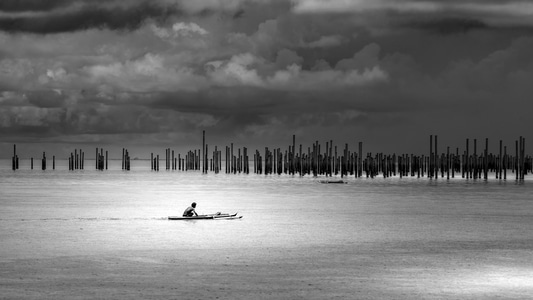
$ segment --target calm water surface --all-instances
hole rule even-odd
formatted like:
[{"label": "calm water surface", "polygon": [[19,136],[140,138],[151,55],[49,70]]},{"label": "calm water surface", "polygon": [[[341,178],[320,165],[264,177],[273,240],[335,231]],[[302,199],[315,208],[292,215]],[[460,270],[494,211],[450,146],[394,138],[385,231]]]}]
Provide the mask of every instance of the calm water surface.
[{"label": "calm water surface", "polygon": [[[294,176],[233,175],[193,172],[168,171],[152,172],[149,168],[139,167],[129,172],[121,171],[119,166],[103,172],[91,170],[68,172],[65,167],[47,171],[22,169],[14,172],[9,169],[9,161],[3,161],[0,170],[0,260],[106,253],[123,250],[247,248],[251,251],[262,251],[268,248],[335,245],[360,245],[374,243],[392,248],[409,243],[425,244],[472,243],[491,245],[533,241],[533,183],[530,177],[520,184],[514,181],[447,179],[436,180],[409,178],[346,179],[348,184],[319,184],[319,178]],[[198,213],[237,212],[245,218],[238,220],[194,221],[167,221],[167,215],[179,215],[193,201],[198,202]]]}]

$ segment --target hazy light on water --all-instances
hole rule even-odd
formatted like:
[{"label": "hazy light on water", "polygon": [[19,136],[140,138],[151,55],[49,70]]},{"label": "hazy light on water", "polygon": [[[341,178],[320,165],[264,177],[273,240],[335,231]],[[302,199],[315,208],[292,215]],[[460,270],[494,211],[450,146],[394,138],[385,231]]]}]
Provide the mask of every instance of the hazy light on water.
[{"label": "hazy light on water", "polygon": [[533,291],[533,268],[527,267],[489,266],[481,266],[473,270],[463,270],[464,273],[460,272],[453,274],[453,278],[446,278],[441,280],[440,284],[447,287],[446,289],[451,293],[456,294],[486,296],[488,297],[496,295],[506,295],[512,299],[514,294],[521,295],[525,291]]},{"label": "hazy light on water", "polygon": [[[136,253],[185,252],[194,259],[205,259],[213,251],[230,254],[237,253],[250,260],[268,262],[285,262],[311,251],[320,260],[350,266],[344,273],[351,278],[370,278],[376,282],[384,282],[393,294],[403,291],[416,291],[432,294],[478,297],[506,294],[513,295],[514,290],[533,291],[532,239],[533,215],[533,188],[529,181],[523,184],[496,181],[438,180],[407,178],[346,179],[347,184],[319,184],[320,178],[292,176],[233,175],[193,172],[136,170],[127,172],[115,169],[102,172],[91,170],[69,172],[65,170],[40,171],[0,169],[0,239],[3,243],[0,253],[0,260],[27,259],[67,256],[99,256],[129,254],[124,258],[145,263],[163,262],[165,257],[147,257]],[[199,213],[238,212],[244,219],[229,221],[167,221],[167,215],[179,215],[193,201],[198,203]]]}]

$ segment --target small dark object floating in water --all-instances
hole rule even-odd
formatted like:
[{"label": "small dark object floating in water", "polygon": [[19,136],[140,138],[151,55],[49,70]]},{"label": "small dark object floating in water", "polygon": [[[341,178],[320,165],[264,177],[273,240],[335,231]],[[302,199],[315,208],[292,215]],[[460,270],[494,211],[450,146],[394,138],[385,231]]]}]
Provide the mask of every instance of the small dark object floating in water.
[{"label": "small dark object floating in water", "polygon": [[221,213],[217,213],[215,214],[201,215],[189,217],[177,216],[169,216],[168,219],[171,220],[218,220],[239,219],[243,217],[244,216],[237,216],[237,213],[231,214]]},{"label": "small dark object floating in water", "polygon": [[327,184],[343,184],[348,183],[342,180],[321,180],[320,183]]}]

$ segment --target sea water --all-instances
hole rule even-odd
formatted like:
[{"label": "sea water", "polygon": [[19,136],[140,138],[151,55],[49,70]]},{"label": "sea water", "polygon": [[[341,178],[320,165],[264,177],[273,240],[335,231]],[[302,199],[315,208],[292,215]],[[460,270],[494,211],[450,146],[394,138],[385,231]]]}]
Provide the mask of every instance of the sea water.
[{"label": "sea water", "polygon": [[[5,261],[18,259],[41,258],[75,255],[99,255],[129,250],[224,249],[247,249],[258,254],[265,249],[330,247],[334,245],[360,247],[371,245],[375,248],[402,249],[418,247],[423,251],[443,246],[461,248],[472,246],[499,249],[507,247],[533,250],[533,182],[530,175],[523,181],[494,179],[493,174],[490,180],[407,178],[364,178],[344,177],[345,184],[323,184],[324,177],[277,175],[203,173],[196,171],[150,171],[149,162],[138,161],[131,171],[121,171],[120,161],[111,162],[110,170],[98,171],[86,166],[86,170],[67,171],[66,166],[57,165],[56,170],[30,170],[27,165],[16,171],[10,170],[10,161],[0,161],[0,260]],[[245,217],[237,220],[197,221],[168,221],[167,216],[180,215],[192,202],[196,202],[198,213],[237,213]]]}]

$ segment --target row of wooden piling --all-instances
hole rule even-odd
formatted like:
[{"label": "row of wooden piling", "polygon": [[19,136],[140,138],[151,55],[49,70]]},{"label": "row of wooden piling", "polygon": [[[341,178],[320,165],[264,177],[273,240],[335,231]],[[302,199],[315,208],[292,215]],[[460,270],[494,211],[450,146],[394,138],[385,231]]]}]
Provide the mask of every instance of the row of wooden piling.
[{"label": "row of wooden piling", "polygon": [[[503,145],[503,141],[499,140],[499,154],[488,153],[489,140],[485,138],[485,149],[478,154],[478,141],[473,139],[473,152],[470,154],[470,139],[466,139],[466,149],[462,154],[457,147],[454,154],[447,146],[445,152],[439,154],[438,141],[438,136],[430,135],[430,155],[403,154],[399,155],[379,153],[375,154],[367,153],[364,157],[363,150],[363,143],[359,141],[357,151],[349,151],[348,143],[344,145],[344,149],[338,149],[331,140],[325,143],[325,148],[317,141],[303,152],[303,145],[296,146],[295,138],[293,134],[292,144],[284,151],[280,148],[272,149],[265,147],[264,155],[257,149],[253,157],[254,173],[259,174],[278,174],[324,176],[348,176],[373,178],[380,175],[384,177],[398,176],[403,177],[454,178],[459,175],[463,178],[480,179],[488,179],[489,173],[494,173],[497,179],[507,179],[508,170],[515,175],[515,179],[522,179],[533,170],[533,158],[525,154],[525,138],[521,137],[515,143],[515,156],[511,155]],[[250,160],[247,154],[247,148],[237,149],[237,155],[234,155],[234,148],[232,143],[231,146],[226,146],[225,167],[225,173],[249,173],[249,164]],[[209,170],[217,173],[221,171],[222,154],[215,145],[211,160],[205,157],[204,162],[210,166]],[[204,153],[208,153],[208,146],[205,142],[205,131],[203,137]],[[203,172],[207,173],[208,168],[204,167]]]},{"label": "row of wooden piling", "polygon": [[[167,148],[165,151],[165,170],[176,170],[187,171],[192,170],[196,171],[200,169],[201,158],[199,149],[193,150],[188,151],[183,158],[180,153],[176,158],[174,150]],[[160,156],[157,154],[151,153],[150,162],[151,160],[151,170],[156,171],[160,171]]]},{"label": "row of wooden piling", "polygon": [[[498,153],[489,153],[489,139],[484,140],[484,149],[478,149],[478,141],[466,139],[465,151],[460,152],[459,148],[453,149],[446,147],[444,151],[439,151],[438,136],[430,135],[429,148],[429,155],[370,153],[363,154],[363,143],[359,141],[357,151],[351,151],[346,143],[343,148],[338,148],[331,140],[322,145],[317,141],[304,150],[303,145],[296,145],[296,138],[293,134],[292,142],[286,149],[265,147],[264,152],[256,150],[251,159],[248,154],[248,149],[244,147],[235,149],[233,143],[225,147],[225,157],[216,145],[211,153],[205,139],[205,131],[203,131],[202,148],[188,151],[183,157],[169,148],[165,149],[165,170],[216,172],[223,172],[227,174],[250,173],[250,163],[253,163],[253,172],[257,174],[279,174],[320,176],[363,177],[373,178],[379,176],[387,177],[396,176],[404,177],[451,178],[457,177],[477,179],[488,179],[489,173],[494,173],[496,178],[507,179],[509,172],[513,173],[516,179],[522,179],[533,170],[533,158],[525,153],[525,138],[521,137],[515,141],[515,152],[509,151],[500,139]],[[69,156],[69,170],[84,169],[84,151],[77,149]],[[95,157],[95,169],[100,170],[108,170],[108,152],[101,148],[96,148]],[[131,170],[131,161],[128,150],[123,148],[122,155],[122,170]],[[159,171],[159,156],[151,153],[151,170]],[[12,162],[13,171],[19,169],[19,159],[15,144]],[[46,153],[43,152],[42,169],[46,169]],[[52,161],[55,170],[55,155]],[[31,158],[31,167],[33,170],[33,158]]]},{"label": "row of wooden piling", "polygon": [[79,149],[79,153],[77,148],[73,152],[70,153],[68,165],[69,165],[69,170],[83,170],[84,168],[84,164],[85,158],[84,160],[85,155],[83,151],[84,150]]},{"label": "row of wooden piling", "polygon": [[[43,152],[43,156],[41,160],[41,168],[42,170],[46,170],[47,166],[46,152]],[[13,162],[12,168],[15,170],[19,168],[19,161],[18,156],[14,156],[12,160]],[[32,156],[30,159],[30,167],[33,171],[34,167],[34,159]],[[55,169],[55,156],[53,156],[53,169]]]},{"label": "row of wooden piling", "polygon": [[339,155],[337,146],[333,146],[333,141],[326,142],[325,148],[325,152],[321,152],[321,146],[317,140],[312,147],[308,147],[306,152],[302,151],[304,146],[300,145],[297,151],[293,136],[293,145],[283,152],[280,147],[272,150],[267,147],[265,149],[264,156],[257,150],[254,159],[255,172],[261,174],[270,174],[311,175],[316,176],[320,175],[331,176],[340,174],[341,176],[354,175],[361,178],[363,172],[364,166],[362,159],[362,142],[359,142],[359,152],[352,153],[348,148],[348,143],[343,150],[343,156]]},{"label": "row of wooden piling", "polygon": [[461,178],[488,179],[489,172],[495,173],[496,178],[507,179],[507,171],[510,170],[515,174],[516,179],[524,179],[525,175],[532,171],[532,160],[531,156],[526,156],[525,151],[525,139],[520,135],[519,140],[515,141],[515,157],[507,153],[507,146],[503,146],[503,141],[499,140],[499,154],[489,153],[489,139],[485,138],[485,148],[478,154],[478,147],[477,139],[473,139],[473,151],[470,155],[470,140],[466,138],[466,146],[464,151],[461,155],[457,147],[455,153],[450,153],[450,148],[446,147],[446,153],[438,153],[438,136],[430,136],[430,156],[426,163],[429,167],[428,178],[438,178],[440,172],[440,177],[445,177],[450,178],[450,171],[453,179],[455,172],[461,172]]},{"label": "row of wooden piling", "polygon": [[[15,143],[14,148],[12,160],[12,170],[18,170],[19,168],[19,158],[17,154],[16,148],[16,144]],[[41,169],[46,171],[47,167],[47,161],[46,154],[47,153],[43,152],[43,156],[41,160]],[[30,167],[33,171],[34,167],[34,159],[32,156],[30,159]],[[52,161],[52,167],[55,171],[55,156],[53,156]]]}]

